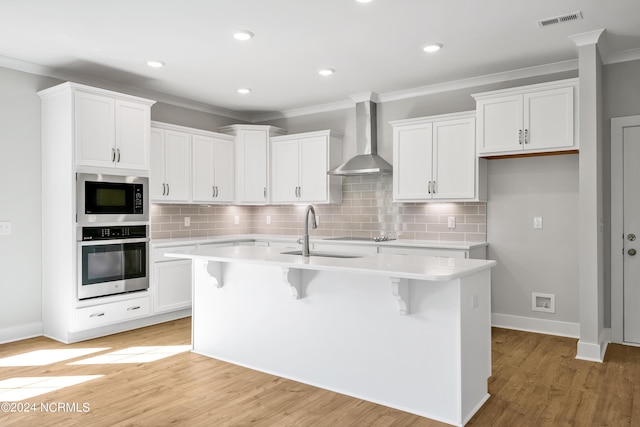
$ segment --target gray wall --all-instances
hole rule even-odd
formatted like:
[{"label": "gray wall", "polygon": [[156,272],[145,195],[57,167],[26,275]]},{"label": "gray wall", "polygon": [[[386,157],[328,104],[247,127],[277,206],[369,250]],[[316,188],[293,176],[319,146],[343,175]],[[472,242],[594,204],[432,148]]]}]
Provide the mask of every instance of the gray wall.
[{"label": "gray wall", "polygon": [[12,221],[12,235],[0,237],[0,342],[4,342],[3,335],[7,335],[7,328],[20,326],[28,333],[41,322],[41,172],[40,125],[40,99],[36,92],[58,82],[48,79],[0,67],[0,221]]}]

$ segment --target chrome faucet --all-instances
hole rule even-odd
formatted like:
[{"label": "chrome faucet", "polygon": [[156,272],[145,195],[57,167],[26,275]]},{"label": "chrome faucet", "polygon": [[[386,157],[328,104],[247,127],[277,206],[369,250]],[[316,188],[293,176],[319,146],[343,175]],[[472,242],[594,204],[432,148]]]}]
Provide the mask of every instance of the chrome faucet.
[{"label": "chrome faucet", "polygon": [[302,257],[309,257],[310,253],[309,246],[309,235],[308,228],[309,214],[311,211],[312,217],[312,228],[316,230],[317,226],[316,217],[314,208],[312,205],[308,205],[305,212],[304,221],[304,232],[302,240],[303,247],[302,250]]}]

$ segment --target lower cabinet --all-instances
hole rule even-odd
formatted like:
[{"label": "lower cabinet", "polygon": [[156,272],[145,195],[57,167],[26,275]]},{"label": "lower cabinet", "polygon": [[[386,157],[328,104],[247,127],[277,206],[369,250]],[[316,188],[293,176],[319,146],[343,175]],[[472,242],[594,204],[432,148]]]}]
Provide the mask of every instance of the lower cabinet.
[{"label": "lower cabinet", "polygon": [[171,311],[190,307],[192,303],[191,274],[191,260],[177,260],[168,262],[155,262],[153,268],[155,294],[154,303],[154,312],[160,312]]},{"label": "lower cabinet", "polygon": [[86,330],[145,316],[151,314],[151,304],[150,297],[142,297],[133,299],[86,307],[78,308],[74,310],[74,318],[72,331],[79,331]]},{"label": "lower cabinet", "polygon": [[383,254],[406,255],[417,255],[443,257],[456,258],[479,259],[486,259],[486,246],[480,246],[467,249],[456,249],[434,248],[401,247],[400,247],[384,246],[379,248],[379,253]]}]

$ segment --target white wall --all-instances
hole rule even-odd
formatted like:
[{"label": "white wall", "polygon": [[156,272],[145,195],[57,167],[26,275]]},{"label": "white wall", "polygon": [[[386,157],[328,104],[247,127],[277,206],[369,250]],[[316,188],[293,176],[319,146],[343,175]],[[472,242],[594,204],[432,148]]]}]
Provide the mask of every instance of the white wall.
[{"label": "white wall", "polygon": [[41,176],[40,123],[40,100],[36,92],[55,83],[54,79],[48,79],[0,67],[0,221],[12,221],[12,232],[11,236],[0,236],[0,342],[31,335],[38,334],[41,327]]},{"label": "white wall", "polygon": [[[577,240],[578,224],[578,155],[559,155],[555,156],[515,158],[488,161],[487,239],[489,243],[488,257],[497,261],[497,265],[492,271],[492,313],[576,324],[579,320],[578,250]],[[556,295],[556,314],[531,311],[531,292],[551,293]],[[531,321],[518,325],[524,329],[552,328],[548,323]],[[533,216],[543,216],[543,229],[533,229]],[[500,320],[509,322],[509,318]],[[571,335],[571,329],[565,333]]]}]

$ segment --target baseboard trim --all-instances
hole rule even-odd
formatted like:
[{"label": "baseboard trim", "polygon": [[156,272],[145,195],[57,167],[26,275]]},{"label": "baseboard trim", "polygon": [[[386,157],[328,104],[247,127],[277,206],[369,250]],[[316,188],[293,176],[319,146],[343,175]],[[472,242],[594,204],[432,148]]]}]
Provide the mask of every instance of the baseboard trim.
[{"label": "baseboard trim", "polygon": [[498,313],[492,313],[492,326],[495,327],[517,330],[574,338],[580,338],[580,323],[575,323],[558,321],[510,315]]},{"label": "baseboard trim", "polygon": [[598,343],[593,343],[585,342],[581,340],[578,342],[576,359],[597,362],[603,362],[609,342],[611,342],[612,332],[611,328],[604,328],[600,333]]},{"label": "baseboard trim", "polygon": [[34,322],[32,323],[24,324],[9,328],[0,329],[0,344],[18,341],[35,337],[42,336],[43,334],[43,326],[42,322]]}]

